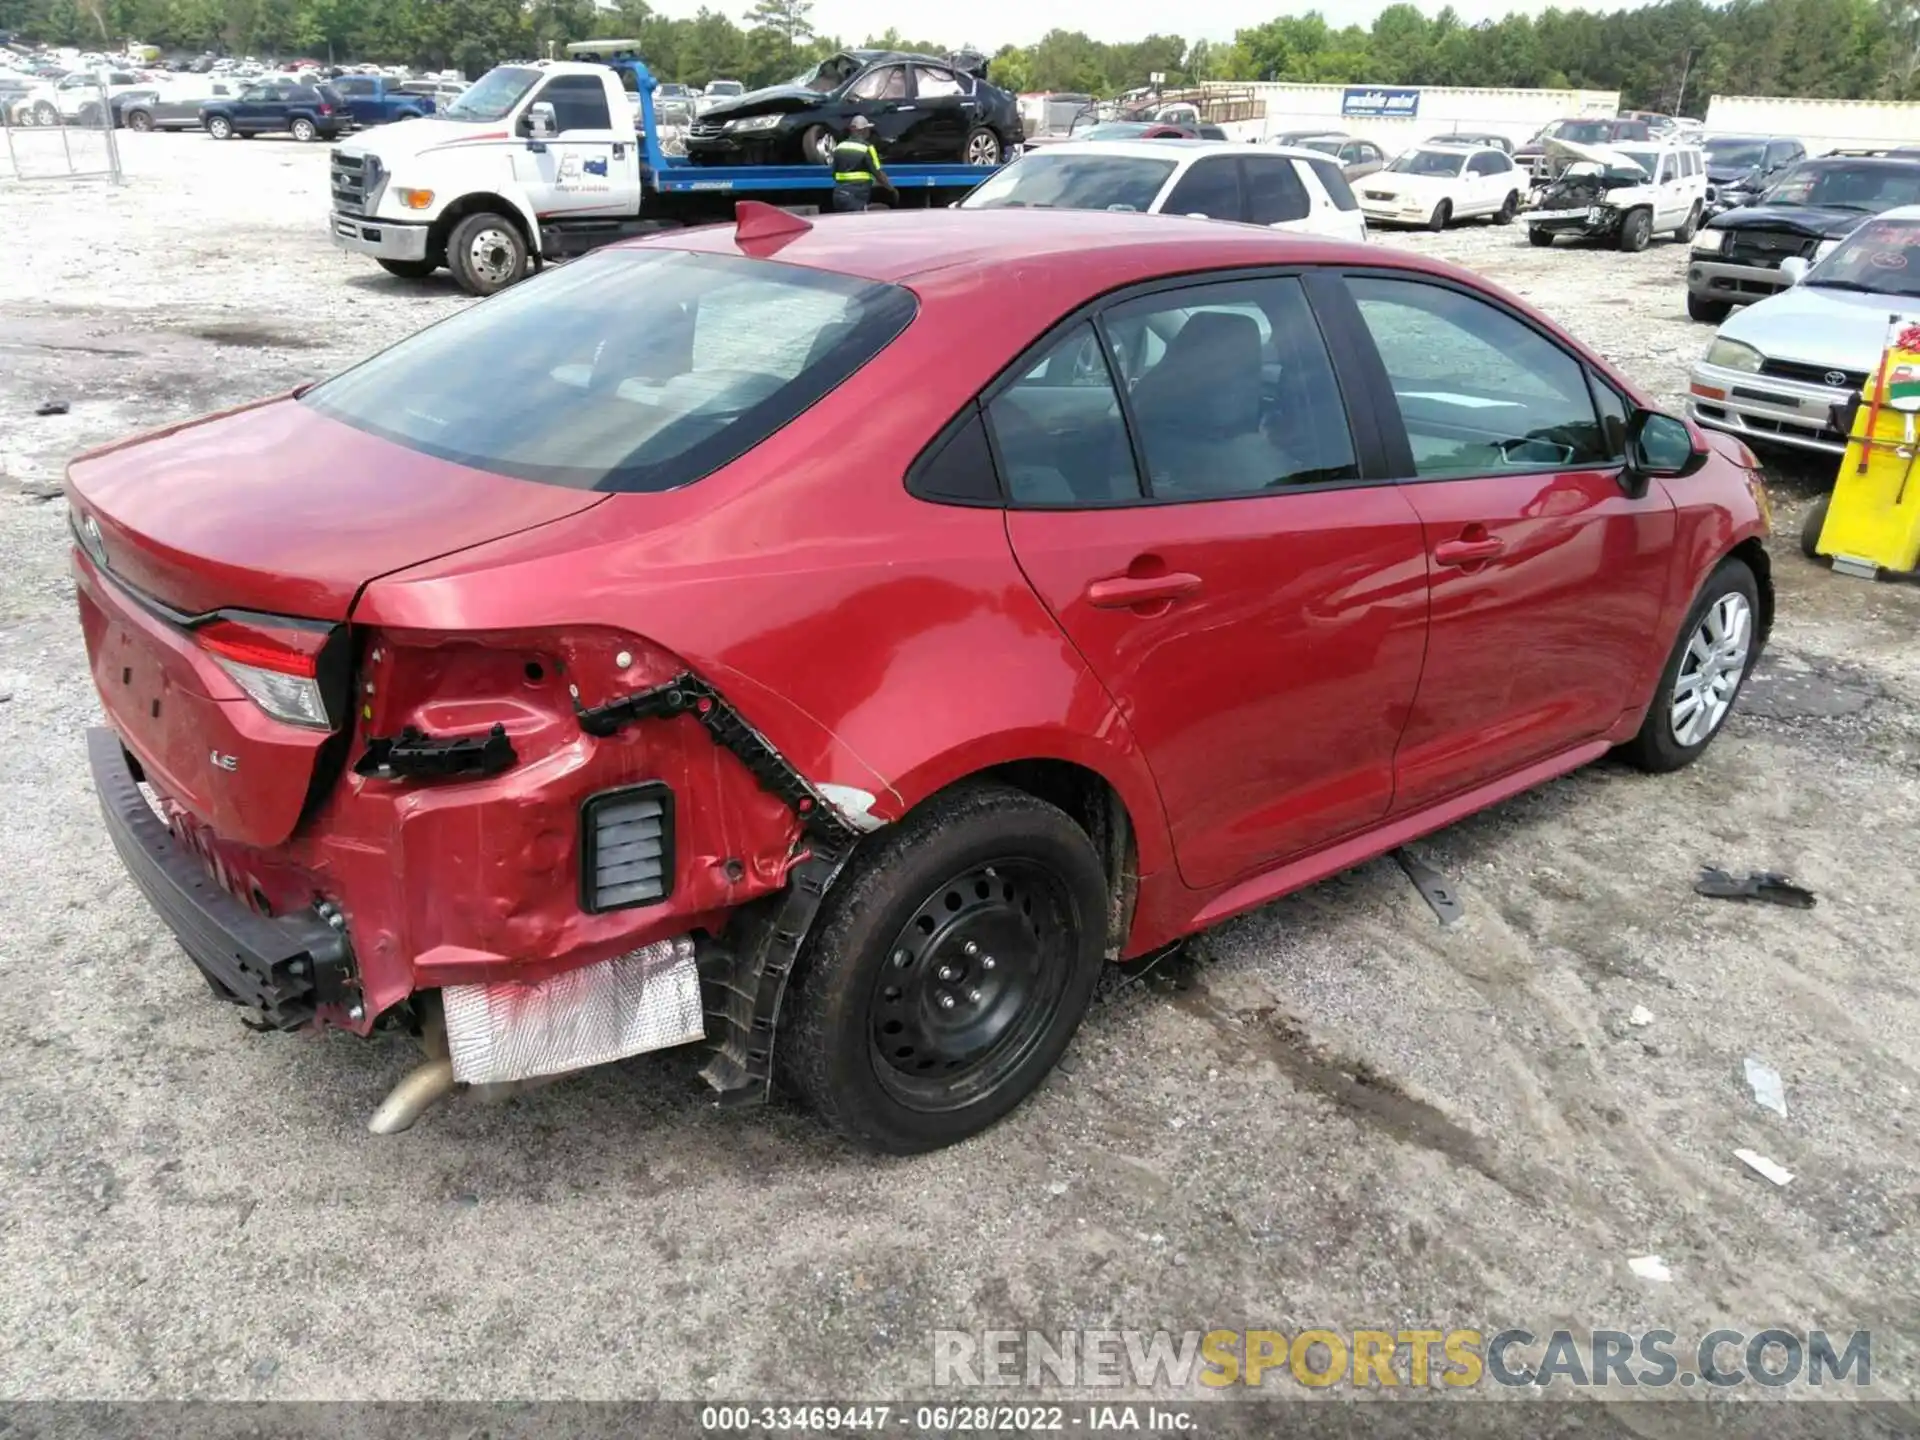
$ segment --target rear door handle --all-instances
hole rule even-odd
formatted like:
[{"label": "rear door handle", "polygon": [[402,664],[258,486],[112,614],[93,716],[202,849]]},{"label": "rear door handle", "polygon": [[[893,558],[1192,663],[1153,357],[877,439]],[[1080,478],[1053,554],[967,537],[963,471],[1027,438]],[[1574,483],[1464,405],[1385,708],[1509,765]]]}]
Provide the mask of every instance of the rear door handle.
[{"label": "rear door handle", "polygon": [[1490,537],[1481,539],[1456,539],[1439,543],[1432,553],[1437,564],[1449,566],[1466,566],[1481,563],[1497,557],[1505,551],[1504,542],[1497,538]]},{"label": "rear door handle", "polygon": [[1202,583],[1199,576],[1183,572],[1172,572],[1160,575],[1139,577],[1124,575],[1097,580],[1089,584],[1085,593],[1088,603],[1096,608],[1116,609],[1164,603],[1182,598],[1198,591]]}]

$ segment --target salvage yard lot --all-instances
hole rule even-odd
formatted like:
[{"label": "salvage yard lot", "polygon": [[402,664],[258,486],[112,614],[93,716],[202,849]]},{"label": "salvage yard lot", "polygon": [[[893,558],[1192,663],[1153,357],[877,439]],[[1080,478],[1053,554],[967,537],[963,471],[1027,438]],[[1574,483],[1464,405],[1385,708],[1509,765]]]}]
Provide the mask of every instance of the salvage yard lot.
[{"label": "salvage yard lot", "polygon": [[[1877,1392],[1913,1400],[1920,1286],[1919,986],[1920,592],[1835,578],[1803,561],[1794,542],[1816,470],[1788,466],[1777,489],[1775,646],[1728,729],[1698,767],[1663,779],[1598,765],[1422,842],[1418,852],[1458,884],[1467,918],[1444,932],[1391,860],[1375,863],[1219,929],[1180,982],[1136,987],[1097,1007],[1041,1096],[985,1137],[922,1159],[883,1162],[849,1150],[793,1108],[718,1114],[685,1055],[642,1057],[493,1107],[449,1105],[400,1138],[372,1139],[364,1121],[416,1055],[408,1042],[251,1035],[215,1001],[126,878],[97,820],[81,739],[96,714],[69,590],[60,468],[79,449],[325,375],[466,304],[447,280],[409,285],[329,246],[323,145],[127,134],[128,185],[0,185],[0,747],[1,1021],[9,1063],[0,1068],[0,1392],[7,1396],[868,1398],[931,1394],[934,1329],[1480,1328],[1873,1329]],[[1444,235],[1376,235],[1468,264],[1556,315],[1672,408],[1710,331],[1684,318],[1683,250],[1662,240],[1640,255],[1529,247],[1520,227],[1468,226]],[[1784,871],[1821,896],[1812,912],[1715,903],[1690,890],[1705,864]],[[1741,1073],[1751,1055],[1782,1073],[1788,1115],[1760,1110]],[[1753,1148],[1796,1176],[1778,1191],[1733,1158]],[[1629,1257],[1661,1255],[1672,1283],[1636,1279]]]}]

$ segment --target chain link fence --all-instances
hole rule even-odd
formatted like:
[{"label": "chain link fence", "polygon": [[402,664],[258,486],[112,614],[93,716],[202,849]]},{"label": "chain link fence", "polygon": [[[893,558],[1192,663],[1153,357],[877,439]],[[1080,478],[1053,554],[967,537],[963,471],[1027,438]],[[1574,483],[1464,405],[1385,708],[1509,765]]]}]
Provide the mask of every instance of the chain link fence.
[{"label": "chain link fence", "polygon": [[118,103],[123,103],[127,95],[113,96],[104,74],[79,84],[63,82],[33,89],[15,98],[0,99],[0,134],[4,134],[4,162],[0,162],[0,182],[21,182],[102,179],[118,185],[124,178],[116,132]]}]

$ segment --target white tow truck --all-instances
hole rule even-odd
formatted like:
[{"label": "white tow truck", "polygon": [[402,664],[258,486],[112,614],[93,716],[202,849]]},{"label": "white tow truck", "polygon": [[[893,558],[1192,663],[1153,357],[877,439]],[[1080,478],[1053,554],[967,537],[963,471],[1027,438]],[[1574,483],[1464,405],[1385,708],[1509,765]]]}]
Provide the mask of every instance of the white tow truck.
[{"label": "white tow truck", "polygon": [[[735,202],[749,198],[801,210],[820,208],[831,194],[832,173],[818,165],[714,166],[664,154],[653,104],[657,84],[631,40],[571,43],[569,61],[496,67],[437,114],[354,135],[332,151],[330,232],[338,246],[370,256],[393,275],[423,279],[444,265],[466,292],[484,296],[512,284],[539,263],[571,257],[615,240],[666,228],[732,219]],[[945,204],[980,183],[991,171],[975,164],[888,166],[902,204]]]}]

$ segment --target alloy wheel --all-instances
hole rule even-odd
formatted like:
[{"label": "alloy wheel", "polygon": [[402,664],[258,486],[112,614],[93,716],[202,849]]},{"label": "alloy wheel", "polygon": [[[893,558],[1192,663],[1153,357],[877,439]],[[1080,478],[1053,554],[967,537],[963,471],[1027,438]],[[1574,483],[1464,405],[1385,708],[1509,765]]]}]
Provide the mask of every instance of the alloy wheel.
[{"label": "alloy wheel", "polygon": [[978,166],[990,166],[999,164],[1001,156],[1001,147],[998,139],[992,132],[983,130],[973,135],[968,142],[966,159],[968,164]]},{"label": "alloy wheel", "polygon": [[1698,746],[1715,733],[1729,711],[1752,653],[1753,613],[1745,594],[1730,593],[1722,595],[1707,609],[1689,642],[1673,688],[1670,704],[1670,723],[1675,741],[1686,747]]},{"label": "alloy wheel", "polygon": [[878,974],[869,1007],[870,1054],[878,1082],[902,1105],[927,1113],[977,1103],[1007,1081],[1048,1033],[1066,993],[1073,968],[1074,946],[1067,889],[1049,868],[1027,860],[1004,860],[968,870],[935,890],[900,929]]}]

